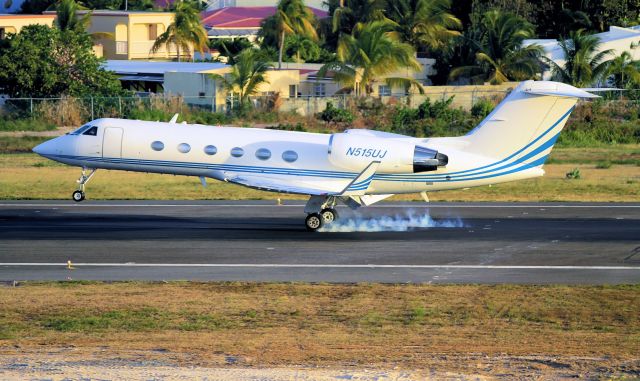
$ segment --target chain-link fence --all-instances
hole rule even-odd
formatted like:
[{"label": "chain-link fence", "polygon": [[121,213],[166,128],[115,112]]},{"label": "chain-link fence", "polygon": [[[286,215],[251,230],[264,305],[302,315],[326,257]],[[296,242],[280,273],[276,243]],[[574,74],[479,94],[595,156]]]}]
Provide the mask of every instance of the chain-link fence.
[{"label": "chain-link fence", "polygon": [[[211,113],[230,115],[239,105],[239,98],[231,96],[222,98],[200,96],[196,97],[176,96],[161,94],[152,94],[142,96],[122,97],[0,98],[0,116],[19,119],[28,118],[40,119],[61,126],[70,126],[79,125],[93,119],[109,117],[155,120],[163,120],[168,114],[181,113],[205,115]],[[425,94],[393,94],[371,97],[357,97],[347,94],[323,97],[307,97],[301,96],[286,98],[276,94],[250,98],[252,108],[258,111],[295,113],[305,116],[312,116],[326,109],[329,102],[337,108],[357,111],[378,105],[416,108],[428,99],[432,102],[452,99],[450,107],[469,111],[480,101],[497,104],[508,94],[509,90],[486,90],[460,91],[451,90],[443,91],[436,88],[425,88]],[[613,115],[629,114],[631,109],[636,110],[640,99],[640,91],[614,91],[601,94],[604,96],[598,101],[601,106],[598,110]],[[211,120],[205,116],[204,122]]]}]

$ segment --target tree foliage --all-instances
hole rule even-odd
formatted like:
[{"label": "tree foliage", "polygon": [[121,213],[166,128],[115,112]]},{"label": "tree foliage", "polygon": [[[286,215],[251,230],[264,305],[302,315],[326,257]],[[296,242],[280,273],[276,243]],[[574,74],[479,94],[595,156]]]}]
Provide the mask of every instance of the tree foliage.
[{"label": "tree foliage", "polygon": [[257,94],[261,84],[268,83],[266,76],[266,72],[271,69],[271,65],[267,63],[260,50],[252,49],[245,49],[234,58],[235,63],[232,68],[231,72],[225,75],[213,74],[210,77],[219,82],[226,91],[230,93],[238,95],[241,111],[246,109],[250,104],[249,97]]},{"label": "tree foliage", "polygon": [[396,23],[396,30],[403,41],[412,45],[418,50],[425,48],[433,50],[443,49],[454,38],[460,35],[459,31],[462,27],[460,20],[450,13],[450,0],[398,0],[388,3],[387,12],[387,16]]},{"label": "tree foliage", "polygon": [[475,54],[475,63],[465,66],[458,67],[451,71],[450,78],[455,79],[462,76],[469,76],[475,83],[489,82],[495,84],[511,80],[518,81],[532,79],[541,71],[541,58],[543,50],[539,45],[535,44],[525,46],[521,45],[525,39],[534,37],[534,27],[520,16],[494,10],[486,12],[478,27],[467,32],[465,43],[469,46],[469,51]]},{"label": "tree foliage", "polygon": [[[370,94],[373,90],[372,83],[402,68],[418,71],[422,69],[415,57],[415,51],[411,45],[401,42],[399,36],[394,30],[394,25],[387,21],[378,21],[362,25],[355,29],[351,35],[342,35],[338,44],[336,61],[323,65],[318,74],[321,78],[331,71],[335,79],[358,94]],[[409,78],[388,78],[384,79],[391,85],[402,85],[408,87],[415,85],[422,92],[422,86]]]},{"label": "tree foliage", "polygon": [[279,49],[278,68],[281,68],[283,58],[286,36],[295,35],[299,35],[315,41],[318,37],[315,25],[316,21],[315,16],[311,10],[305,6],[304,0],[280,0],[274,19],[275,26],[279,36]]},{"label": "tree foliage", "polygon": [[589,87],[596,83],[605,79],[609,73],[609,68],[611,63],[607,58],[612,54],[612,50],[600,50],[601,43],[597,36],[587,34],[584,30],[571,31],[568,39],[561,39],[559,45],[563,53],[565,63],[561,65],[551,60],[546,60],[551,69],[554,80],[560,81],[578,87]]},{"label": "tree foliage", "polygon": [[93,54],[91,37],[85,33],[79,33],[72,30],[63,31],[41,25],[31,25],[23,28],[20,33],[7,37],[8,46],[0,51],[0,80],[2,91],[13,97],[57,97],[62,95],[75,96],[107,96],[122,93],[120,84],[113,74],[101,68],[101,61]]}]

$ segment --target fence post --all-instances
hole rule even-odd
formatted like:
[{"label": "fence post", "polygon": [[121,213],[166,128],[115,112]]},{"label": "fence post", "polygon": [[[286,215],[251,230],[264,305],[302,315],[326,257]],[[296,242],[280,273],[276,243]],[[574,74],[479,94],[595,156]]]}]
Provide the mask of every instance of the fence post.
[{"label": "fence post", "polygon": [[119,95],[118,98],[119,112],[119,116],[122,118],[123,117],[122,112],[122,105],[121,98]]},{"label": "fence post", "polygon": [[30,98],[30,115],[33,119],[33,98]]},{"label": "fence post", "polygon": [[91,99],[91,119],[93,120],[95,119],[94,112],[94,102],[93,97],[89,98]]}]

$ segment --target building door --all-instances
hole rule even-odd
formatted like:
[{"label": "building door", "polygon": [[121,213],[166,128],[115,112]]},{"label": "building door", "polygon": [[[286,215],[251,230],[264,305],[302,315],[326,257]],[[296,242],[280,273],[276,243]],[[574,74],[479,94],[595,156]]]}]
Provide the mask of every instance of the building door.
[{"label": "building door", "polygon": [[118,128],[109,127],[105,129],[103,139],[103,157],[118,158],[122,158],[122,146],[123,128]]}]

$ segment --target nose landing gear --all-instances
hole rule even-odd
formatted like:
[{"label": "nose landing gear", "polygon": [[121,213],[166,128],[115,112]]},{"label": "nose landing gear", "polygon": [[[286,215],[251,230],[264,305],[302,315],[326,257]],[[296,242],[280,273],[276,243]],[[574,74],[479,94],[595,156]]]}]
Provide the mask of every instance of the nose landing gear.
[{"label": "nose landing gear", "polygon": [[78,189],[72,193],[72,197],[73,201],[78,202],[82,202],[85,198],[85,191],[84,193],[85,185],[93,176],[98,169],[91,169],[89,175],[86,174],[87,168],[82,167],[82,172],[80,177],[77,181],[78,185]]}]

